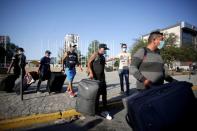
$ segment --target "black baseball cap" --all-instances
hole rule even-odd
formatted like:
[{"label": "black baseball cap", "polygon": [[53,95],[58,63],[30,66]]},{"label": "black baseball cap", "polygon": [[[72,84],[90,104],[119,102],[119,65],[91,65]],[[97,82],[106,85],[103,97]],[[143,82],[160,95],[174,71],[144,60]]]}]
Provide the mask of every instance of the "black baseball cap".
[{"label": "black baseball cap", "polygon": [[76,45],[78,44],[73,43],[69,46],[74,47],[78,46]]},{"label": "black baseball cap", "polygon": [[51,53],[48,49],[47,51],[46,49],[45,54],[48,53],[46,54],[51,54]]},{"label": "black baseball cap", "polygon": [[127,44],[123,43],[121,43],[121,48],[127,48]]},{"label": "black baseball cap", "polygon": [[24,52],[24,49],[20,47],[15,50],[18,51]]},{"label": "black baseball cap", "polygon": [[108,49],[106,44],[99,44],[99,49],[102,48],[106,49],[104,50],[109,50],[109,47]]}]

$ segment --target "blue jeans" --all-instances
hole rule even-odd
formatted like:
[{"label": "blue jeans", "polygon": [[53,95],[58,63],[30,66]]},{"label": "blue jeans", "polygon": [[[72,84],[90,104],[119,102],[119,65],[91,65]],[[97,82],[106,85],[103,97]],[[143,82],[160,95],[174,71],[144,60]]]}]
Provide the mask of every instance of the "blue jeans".
[{"label": "blue jeans", "polygon": [[126,87],[126,93],[129,93],[129,69],[119,69],[119,75],[120,81],[121,91],[125,92],[124,91],[124,79],[125,77]]}]

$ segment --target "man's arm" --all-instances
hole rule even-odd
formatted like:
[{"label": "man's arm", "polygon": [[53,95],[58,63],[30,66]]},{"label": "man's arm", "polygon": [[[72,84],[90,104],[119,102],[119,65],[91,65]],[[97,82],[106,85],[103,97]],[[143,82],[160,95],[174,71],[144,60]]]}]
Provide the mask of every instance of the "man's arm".
[{"label": "man's arm", "polygon": [[40,73],[41,67],[43,62],[43,58],[41,58],[38,68],[38,73]]},{"label": "man's arm", "polygon": [[105,62],[107,62],[115,60],[120,58],[119,54],[118,56],[116,56],[106,60]]},{"label": "man's arm", "polygon": [[146,78],[144,78],[146,77],[142,75],[139,69],[140,66],[143,61],[144,57],[144,49],[142,49],[144,48],[140,49],[135,53],[131,62],[131,70],[130,70],[132,75],[139,81],[143,83],[145,87],[148,87],[151,83],[151,81]]},{"label": "man's arm", "polygon": [[64,60],[65,60],[67,56],[67,52],[66,54],[65,52],[64,57],[62,60],[62,71],[66,70],[65,69],[65,65]]},{"label": "man's arm", "polygon": [[14,59],[12,59],[11,63],[8,69],[7,73],[10,73],[11,68],[13,67]]},{"label": "man's arm", "polygon": [[131,64],[131,54],[129,52],[129,64]]},{"label": "man's arm", "polygon": [[77,65],[80,69],[82,73],[83,70],[81,65],[81,61],[80,63],[81,60],[80,61],[77,55]]},{"label": "man's arm", "polygon": [[97,57],[97,53],[96,53],[92,54],[92,55],[88,61],[88,69],[90,78],[92,79],[93,77],[92,64],[92,63],[95,59]]}]

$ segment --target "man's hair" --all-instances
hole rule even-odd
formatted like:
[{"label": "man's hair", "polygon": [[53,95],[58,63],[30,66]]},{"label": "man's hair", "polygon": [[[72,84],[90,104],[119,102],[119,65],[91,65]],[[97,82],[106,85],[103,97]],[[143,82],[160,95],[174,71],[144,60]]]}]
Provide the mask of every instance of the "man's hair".
[{"label": "man's hair", "polygon": [[159,31],[153,31],[155,32],[151,32],[149,38],[148,39],[148,43],[149,43],[153,42],[151,41],[159,37],[164,36],[162,35],[164,34]]}]

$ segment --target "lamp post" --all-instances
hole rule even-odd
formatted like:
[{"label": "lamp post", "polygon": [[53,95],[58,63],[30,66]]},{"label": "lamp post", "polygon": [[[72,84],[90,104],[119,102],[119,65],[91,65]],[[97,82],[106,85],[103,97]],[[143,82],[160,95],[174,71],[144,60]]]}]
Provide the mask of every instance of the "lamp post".
[{"label": "lamp post", "polygon": [[[4,36],[5,40],[4,41],[4,45],[5,51],[6,52],[7,45],[6,36]],[[6,53],[5,53],[4,62],[4,68],[6,68]]]}]

